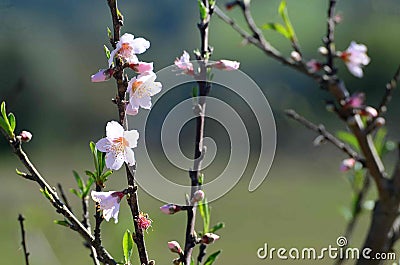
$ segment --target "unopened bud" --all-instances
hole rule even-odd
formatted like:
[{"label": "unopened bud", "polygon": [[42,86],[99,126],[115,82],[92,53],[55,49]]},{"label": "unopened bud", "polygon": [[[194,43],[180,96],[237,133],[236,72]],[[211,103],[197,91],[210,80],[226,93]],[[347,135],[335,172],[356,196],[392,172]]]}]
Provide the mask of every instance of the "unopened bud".
[{"label": "unopened bud", "polygon": [[167,204],[162,206],[161,205],[160,210],[165,214],[175,214],[175,213],[180,211],[181,209],[181,207],[177,205],[173,204]]},{"label": "unopened bud", "polygon": [[202,201],[204,199],[205,195],[203,191],[201,190],[199,190],[194,193],[191,201],[193,202],[191,203],[196,203]]},{"label": "unopened bud", "polygon": [[102,82],[106,81],[110,79],[114,71],[113,69],[101,69],[100,71],[95,74],[91,76],[91,82]]},{"label": "unopened bud", "polygon": [[178,242],[176,241],[171,241],[169,242],[168,243],[168,248],[169,248],[171,252],[175,253],[180,254],[182,253],[182,249]]},{"label": "unopened bud", "polygon": [[32,134],[28,131],[22,131],[19,136],[21,137],[21,141],[24,142],[29,142],[32,138]]},{"label": "unopened bud", "polygon": [[295,51],[292,51],[290,55],[291,55],[291,57],[294,61],[299,62],[303,59],[302,58],[299,52]]},{"label": "unopened bud", "polygon": [[203,235],[201,239],[201,243],[206,244],[212,244],[212,243],[220,238],[221,237],[213,233],[207,233]]},{"label": "unopened bud", "polygon": [[342,172],[346,172],[353,168],[355,166],[356,160],[352,158],[347,158],[349,159],[344,159],[341,164],[340,167],[340,171]]},{"label": "unopened bud", "polygon": [[328,51],[326,47],[322,46],[318,48],[318,52],[322,55],[327,55],[328,53]]},{"label": "unopened bud", "polygon": [[377,127],[381,127],[384,126],[386,121],[385,120],[383,117],[378,117],[377,119],[376,117],[375,123]]},{"label": "unopened bud", "polygon": [[377,117],[378,115],[378,113],[376,109],[372,107],[368,106],[363,110],[362,109],[361,115],[364,115],[372,117]]}]

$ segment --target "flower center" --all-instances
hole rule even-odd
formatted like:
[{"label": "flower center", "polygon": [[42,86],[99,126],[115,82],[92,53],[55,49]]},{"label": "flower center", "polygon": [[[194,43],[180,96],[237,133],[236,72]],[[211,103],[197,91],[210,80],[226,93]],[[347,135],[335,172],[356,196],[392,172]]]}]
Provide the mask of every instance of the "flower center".
[{"label": "flower center", "polygon": [[345,62],[349,62],[350,60],[351,53],[349,52],[345,52],[347,51],[343,52],[342,53],[340,56],[341,59]]},{"label": "flower center", "polygon": [[129,146],[129,142],[123,137],[118,137],[120,138],[116,138],[113,140],[112,151],[113,151],[118,154],[120,153],[124,153],[125,151],[125,147]]},{"label": "flower center", "polygon": [[148,84],[141,81],[135,81],[132,85],[132,93],[134,93],[136,98],[141,98],[145,96],[149,96],[151,95],[150,91],[150,87]]}]

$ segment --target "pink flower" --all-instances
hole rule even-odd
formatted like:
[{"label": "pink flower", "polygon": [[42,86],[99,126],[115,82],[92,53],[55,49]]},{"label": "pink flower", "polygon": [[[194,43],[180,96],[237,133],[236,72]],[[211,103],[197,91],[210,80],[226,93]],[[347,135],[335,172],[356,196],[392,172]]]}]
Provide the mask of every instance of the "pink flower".
[{"label": "pink flower", "polygon": [[118,224],[118,217],[121,199],[125,196],[123,192],[112,191],[106,192],[100,192],[92,191],[91,194],[92,200],[98,203],[99,203],[99,210],[102,210],[104,219],[108,222],[111,218],[114,218],[116,224],[117,222]]},{"label": "pink flower", "polygon": [[128,90],[130,94],[129,104],[127,106],[127,114],[133,115],[137,114],[139,107],[146,109],[150,109],[152,105],[151,101],[151,97],[160,92],[163,85],[159,82],[154,82],[157,77],[154,72],[145,72],[136,77],[131,79],[128,84]]},{"label": "pink flower", "polygon": [[322,68],[322,64],[318,61],[314,59],[312,59],[306,63],[306,65],[308,68],[310,72],[314,73],[320,71]]},{"label": "pink flower", "polygon": [[368,65],[370,61],[370,58],[366,55],[367,50],[366,46],[362,44],[357,44],[356,42],[352,41],[350,45],[347,49],[347,50],[343,52],[340,54],[340,58],[344,61],[349,71],[355,76],[360,78],[363,77],[363,72],[362,67]]},{"label": "pink flower", "polygon": [[24,131],[26,130],[22,131],[19,135],[21,137],[21,141],[24,142],[29,142],[32,138],[33,137],[31,133],[28,131]]},{"label": "pink flower", "polygon": [[162,206],[161,205],[160,210],[165,214],[171,215],[169,214],[175,214],[175,213],[180,211],[181,209],[181,207],[177,205],[173,204],[167,204]]},{"label": "pink flower", "polygon": [[123,127],[119,123],[115,121],[107,122],[106,131],[106,137],[99,140],[96,144],[97,149],[102,152],[106,152],[106,156],[105,156],[107,168],[111,169],[116,170],[120,169],[124,162],[131,166],[135,164],[135,160],[134,153],[132,149],[136,147],[139,136],[138,130],[124,131]]},{"label": "pink flower", "polygon": [[183,73],[190,75],[194,75],[193,65],[190,61],[190,55],[185,51],[183,51],[183,55],[179,58],[176,58],[175,62],[174,63],[179,69],[183,70]]},{"label": "pink flower", "polygon": [[342,172],[346,172],[353,168],[355,166],[356,160],[352,158],[347,158],[349,159],[344,159],[341,164],[340,167],[340,171]]},{"label": "pink flower", "polygon": [[168,248],[169,248],[171,252],[175,253],[180,254],[182,253],[182,249],[180,245],[177,241],[171,241],[169,242],[168,243]]},{"label": "pink flower", "polygon": [[140,74],[147,72],[152,72],[153,70],[153,62],[149,63],[145,62],[140,62],[136,64],[131,64],[130,67],[131,68],[136,72]]},{"label": "pink flower", "polygon": [[224,60],[220,60],[210,66],[218,69],[228,71],[237,70],[239,68],[240,64],[240,63],[236,61]]},{"label": "pink flower", "polygon": [[147,216],[149,215],[142,212],[139,212],[139,216],[137,217],[136,221],[140,229],[145,230],[146,230],[151,226],[152,222],[152,220]]},{"label": "pink flower", "polygon": [[205,193],[201,190],[197,190],[193,195],[192,200],[191,200],[193,204],[199,202],[203,200],[205,196]]},{"label": "pink flower", "polygon": [[106,81],[110,79],[113,73],[113,70],[111,69],[101,69],[100,71],[95,74],[91,76],[91,82],[102,82]]},{"label": "pink flower", "polygon": [[365,94],[363,93],[354,93],[352,96],[347,99],[345,105],[342,107],[347,108],[361,108],[364,104],[365,98]]},{"label": "pink flower", "polygon": [[221,237],[213,233],[207,233],[202,236],[201,241],[204,244],[212,244],[212,243],[220,238]]},{"label": "pink flower", "polygon": [[115,50],[112,51],[108,62],[110,69],[114,61],[114,57],[118,57],[124,61],[130,64],[135,64],[139,63],[138,59],[136,54],[140,54],[145,52],[150,46],[150,42],[143,38],[134,38],[134,35],[127,33],[123,34],[120,39],[117,43]]}]

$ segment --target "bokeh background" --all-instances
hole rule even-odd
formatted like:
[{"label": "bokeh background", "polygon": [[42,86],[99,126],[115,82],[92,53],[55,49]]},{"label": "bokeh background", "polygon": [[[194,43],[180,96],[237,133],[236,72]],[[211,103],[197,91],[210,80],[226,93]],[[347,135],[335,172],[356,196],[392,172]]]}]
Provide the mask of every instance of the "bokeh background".
[{"label": "bokeh background", "polygon": [[[226,58],[241,61],[241,69],[258,83],[268,99],[276,119],[278,140],[275,160],[267,179],[259,189],[252,193],[247,191],[253,160],[241,181],[233,190],[212,204],[212,222],[224,221],[227,227],[220,231],[222,238],[209,249],[209,253],[218,249],[224,249],[217,264],[331,264],[330,260],[318,261],[301,261],[259,260],[255,252],[266,243],[272,247],[313,247],[320,248],[335,244],[337,237],[343,234],[346,222],[340,212],[341,208],[349,205],[351,197],[349,185],[344,174],[338,171],[339,163],[345,156],[328,144],[315,149],[311,143],[316,135],[284,117],[283,110],[292,107],[315,122],[323,122],[332,131],[343,128],[334,115],[325,111],[324,100],[330,97],[310,80],[270,59],[254,47],[242,45],[242,41],[232,29],[215,17],[211,25],[210,42],[214,49],[213,59]],[[53,186],[60,182],[66,190],[75,186],[72,175],[73,169],[81,173],[93,167],[87,142],[103,137],[105,122],[117,118],[115,106],[110,101],[116,91],[113,82],[94,84],[90,82],[90,75],[107,65],[102,46],[107,43],[106,27],[112,25],[106,1],[55,1],[1,0],[0,5],[0,100],[5,100],[17,118],[17,130],[28,129],[34,134],[33,141],[25,146],[32,160]],[[0,254],[0,264],[23,264],[17,217],[19,212],[25,215],[31,264],[87,264],[91,262],[79,236],[52,222],[59,217],[39,192],[38,186],[17,176],[14,168],[23,169],[4,140],[0,140]],[[343,17],[343,23],[337,27],[337,49],[344,50],[352,40],[367,44],[372,62],[366,69],[364,79],[353,78],[339,62],[340,72],[351,91],[367,91],[367,104],[378,105],[387,81],[392,77],[400,59],[398,49],[400,42],[400,4],[395,0],[355,0],[338,2],[338,10]],[[140,57],[145,61],[155,61],[156,71],[170,65],[183,49],[191,51],[199,46],[199,36],[196,26],[198,14],[196,1],[166,0],[120,1],[120,9],[126,18],[123,32],[130,32],[151,40],[151,49]],[[157,208],[163,203],[140,191],[141,208],[149,214],[155,223],[146,236],[151,258],[159,264],[167,264],[175,257],[167,250],[166,241],[177,240],[183,244],[185,220],[185,214],[163,216]],[[307,58],[318,58],[317,49],[325,32],[327,1],[314,0],[288,1],[289,13]],[[122,203],[119,224],[103,223],[104,244],[117,259],[122,259],[121,239],[126,228],[133,229],[127,206]],[[279,1],[253,0],[253,13],[258,24],[279,20],[277,9]],[[390,139],[399,140],[399,95],[396,91],[387,118]],[[368,224],[368,214],[364,214],[357,227],[352,245],[359,246],[363,240]],[[272,32],[265,32],[269,40],[285,53],[290,52],[290,47],[282,37]],[[119,189],[126,184],[123,172],[116,172],[107,184],[107,189]],[[210,121],[205,134],[217,137],[219,125]],[[192,149],[191,143],[183,133],[181,146],[190,157]],[[217,174],[223,165],[221,160],[206,172],[211,176]],[[220,156],[226,157],[228,145],[222,141],[219,147]],[[79,214],[79,201],[71,195],[70,202]],[[242,23],[239,9],[228,13]],[[193,122],[183,128],[190,139]],[[190,91],[183,91],[177,98],[190,96]],[[138,174],[146,174],[146,169],[138,166]],[[390,172],[393,163],[389,156],[387,163]],[[247,110],[236,107],[245,116]],[[257,158],[256,146],[252,155]],[[140,158],[140,147],[136,153]]]}]

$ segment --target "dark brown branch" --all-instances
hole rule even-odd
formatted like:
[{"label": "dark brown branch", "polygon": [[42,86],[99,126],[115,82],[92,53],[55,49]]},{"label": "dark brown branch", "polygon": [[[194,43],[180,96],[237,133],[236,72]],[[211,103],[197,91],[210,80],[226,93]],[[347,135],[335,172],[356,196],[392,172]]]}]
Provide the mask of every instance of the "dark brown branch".
[{"label": "dark brown branch", "polygon": [[19,214],[18,218],[19,224],[20,222],[21,236],[21,240],[22,238],[21,244],[23,249],[25,261],[25,265],[29,265],[29,257],[30,253],[27,251],[27,247],[25,233],[24,225],[23,223],[25,219],[21,214]]},{"label": "dark brown branch", "polygon": [[[261,50],[268,56],[269,56],[281,63],[302,73],[316,81],[318,83],[322,83],[322,77],[318,73],[314,73],[308,70],[304,64],[298,64],[297,62],[290,60],[286,58],[268,42],[265,39],[261,31],[257,27],[254,22],[251,16],[247,18],[247,23],[249,27],[252,31],[253,36],[244,30],[232,19],[228,16],[220,9],[216,6],[214,11],[217,16],[223,21],[229,25],[237,32],[241,35],[241,37]],[[249,8],[245,6],[241,9],[246,11],[247,16],[249,16]]]},{"label": "dark brown branch", "polygon": [[380,103],[378,109],[378,116],[382,115],[383,114],[387,111],[387,106],[391,100],[392,99],[392,95],[394,90],[397,86],[398,82],[400,78],[400,66],[399,66],[396,71],[396,72],[390,82],[387,83],[386,86],[385,94]]},{"label": "dark brown branch", "polygon": [[[191,181],[191,198],[200,187],[199,179],[201,166],[205,150],[203,147],[204,127],[205,117],[206,99],[211,89],[211,84],[205,80],[207,80],[207,68],[206,66],[211,52],[209,48],[209,26],[212,14],[215,10],[209,4],[209,0],[202,0],[203,4],[208,9],[208,13],[205,19],[200,17],[200,23],[197,25],[200,32],[201,46],[200,56],[196,56],[200,66],[200,81],[198,81],[199,93],[197,104],[194,108],[197,116],[196,119],[195,145],[194,154],[194,163],[193,170],[188,173]],[[196,206],[189,205],[187,211],[187,222],[185,238],[184,256],[183,261],[185,265],[191,264],[191,260],[193,249],[196,244],[196,235],[194,230],[196,219]]]},{"label": "dark brown branch", "polygon": [[[131,210],[135,231],[135,242],[138,250],[140,262],[147,265],[149,261],[144,239],[143,230],[138,225],[139,205],[136,185],[134,176],[136,171],[136,165],[132,167],[126,166],[126,171],[128,186],[128,192],[127,201]],[[128,84],[128,79],[124,73],[124,68],[121,64],[120,60],[116,60],[116,67],[113,76],[115,78],[117,85],[117,94],[113,102],[117,104],[119,115],[119,122],[126,130],[128,127],[126,116],[126,95]],[[118,10],[117,5],[117,0],[107,0],[111,13],[113,22],[114,38],[112,42],[114,49],[120,38],[120,30],[123,23],[123,19]]]},{"label": "dark brown branch", "polygon": [[297,113],[297,112],[291,109],[285,111],[286,115],[291,118],[297,121],[306,127],[317,133],[322,136],[328,141],[348,155],[349,157],[354,158],[354,159],[363,163],[364,160],[362,159],[360,155],[347,144],[343,142],[333,135],[326,130],[323,125],[317,125],[313,123]]},{"label": "dark brown branch", "polygon": [[[91,231],[91,228],[89,214],[89,197],[87,196],[81,199],[82,206],[82,219],[83,217],[82,223],[85,228],[89,231]],[[97,233],[97,237],[95,236],[95,242],[96,240],[98,244],[101,244],[100,235],[100,227],[101,226],[97,227],[97,220],[103,220],[102,219],[102,218],[99,211],[96,211],[95,217],[96,223],[95,235],[96,235],[96,229],[98,229]],[[95,265],[99,265],[98,255],[96,249],[92,246],[86,244],[86,245],[90,250],[90,257],[92,258],[93,262]],[[98,209],[97,206],[97,202],[96,205],[96,210]],[[97,239],[98,236],[99,239]],[[96,186],[97,188],[97,183]],[[100,217],[97,216],[99,215]],[[100,222],[101,225],[101,221]]]},{"label": "dark brown branch", "polygon": [[70,206],[67,198],[65,194],[61,184],[59,183],[58,182],[57,186],[60,192],[60,195],[64,203],[68,209],[72,212],[72,208]]},{"label": "dark brown branch", "polygon": [[197,264],[200,265],[206,254],[206,250],[207,246],[206,244],[200,244],[198,257],[197,260]]},{"label": "dark brown branch", "polygon": [[136,244],[138,251],[140,259],[141,264],[148,264],[149,262],[148,256],[147,252],[144,238],[143,229],[139,227],[137,220],[139,216],[139,204],[137,192],[137,185],[136,187],[134,176],[136,172],[136,165],[132,166],[133,167],[126,165],[127,181],[129,186],[127,191],[128,195],[127,197],[127,201],[130,207],[134,225],[135,231],[134,240]]},{"label": "dark brown branch", "polygon": [[41,188],[45,192],[49,194],[48,199],[57,212],[65,217],[71,224],[71,229],[78,232],[90,245],[94,247],[99,255],[100,261],[111,265],[115,265],[117,264],[110,254],[106,251],[102,245],[96,243],[93,236],[91,234],[83,225],[78,219],[67,207],[60,199],[58,195],[51,185],[50,186],[37,170],[35,166],[31,163],[28,157],[21,147],[21,141],[17,138],[10,138],[8,134],[3,130],[1,128],[0,132],[1,131],[8,141],[14,152],[27,169],[34,180]]}]

